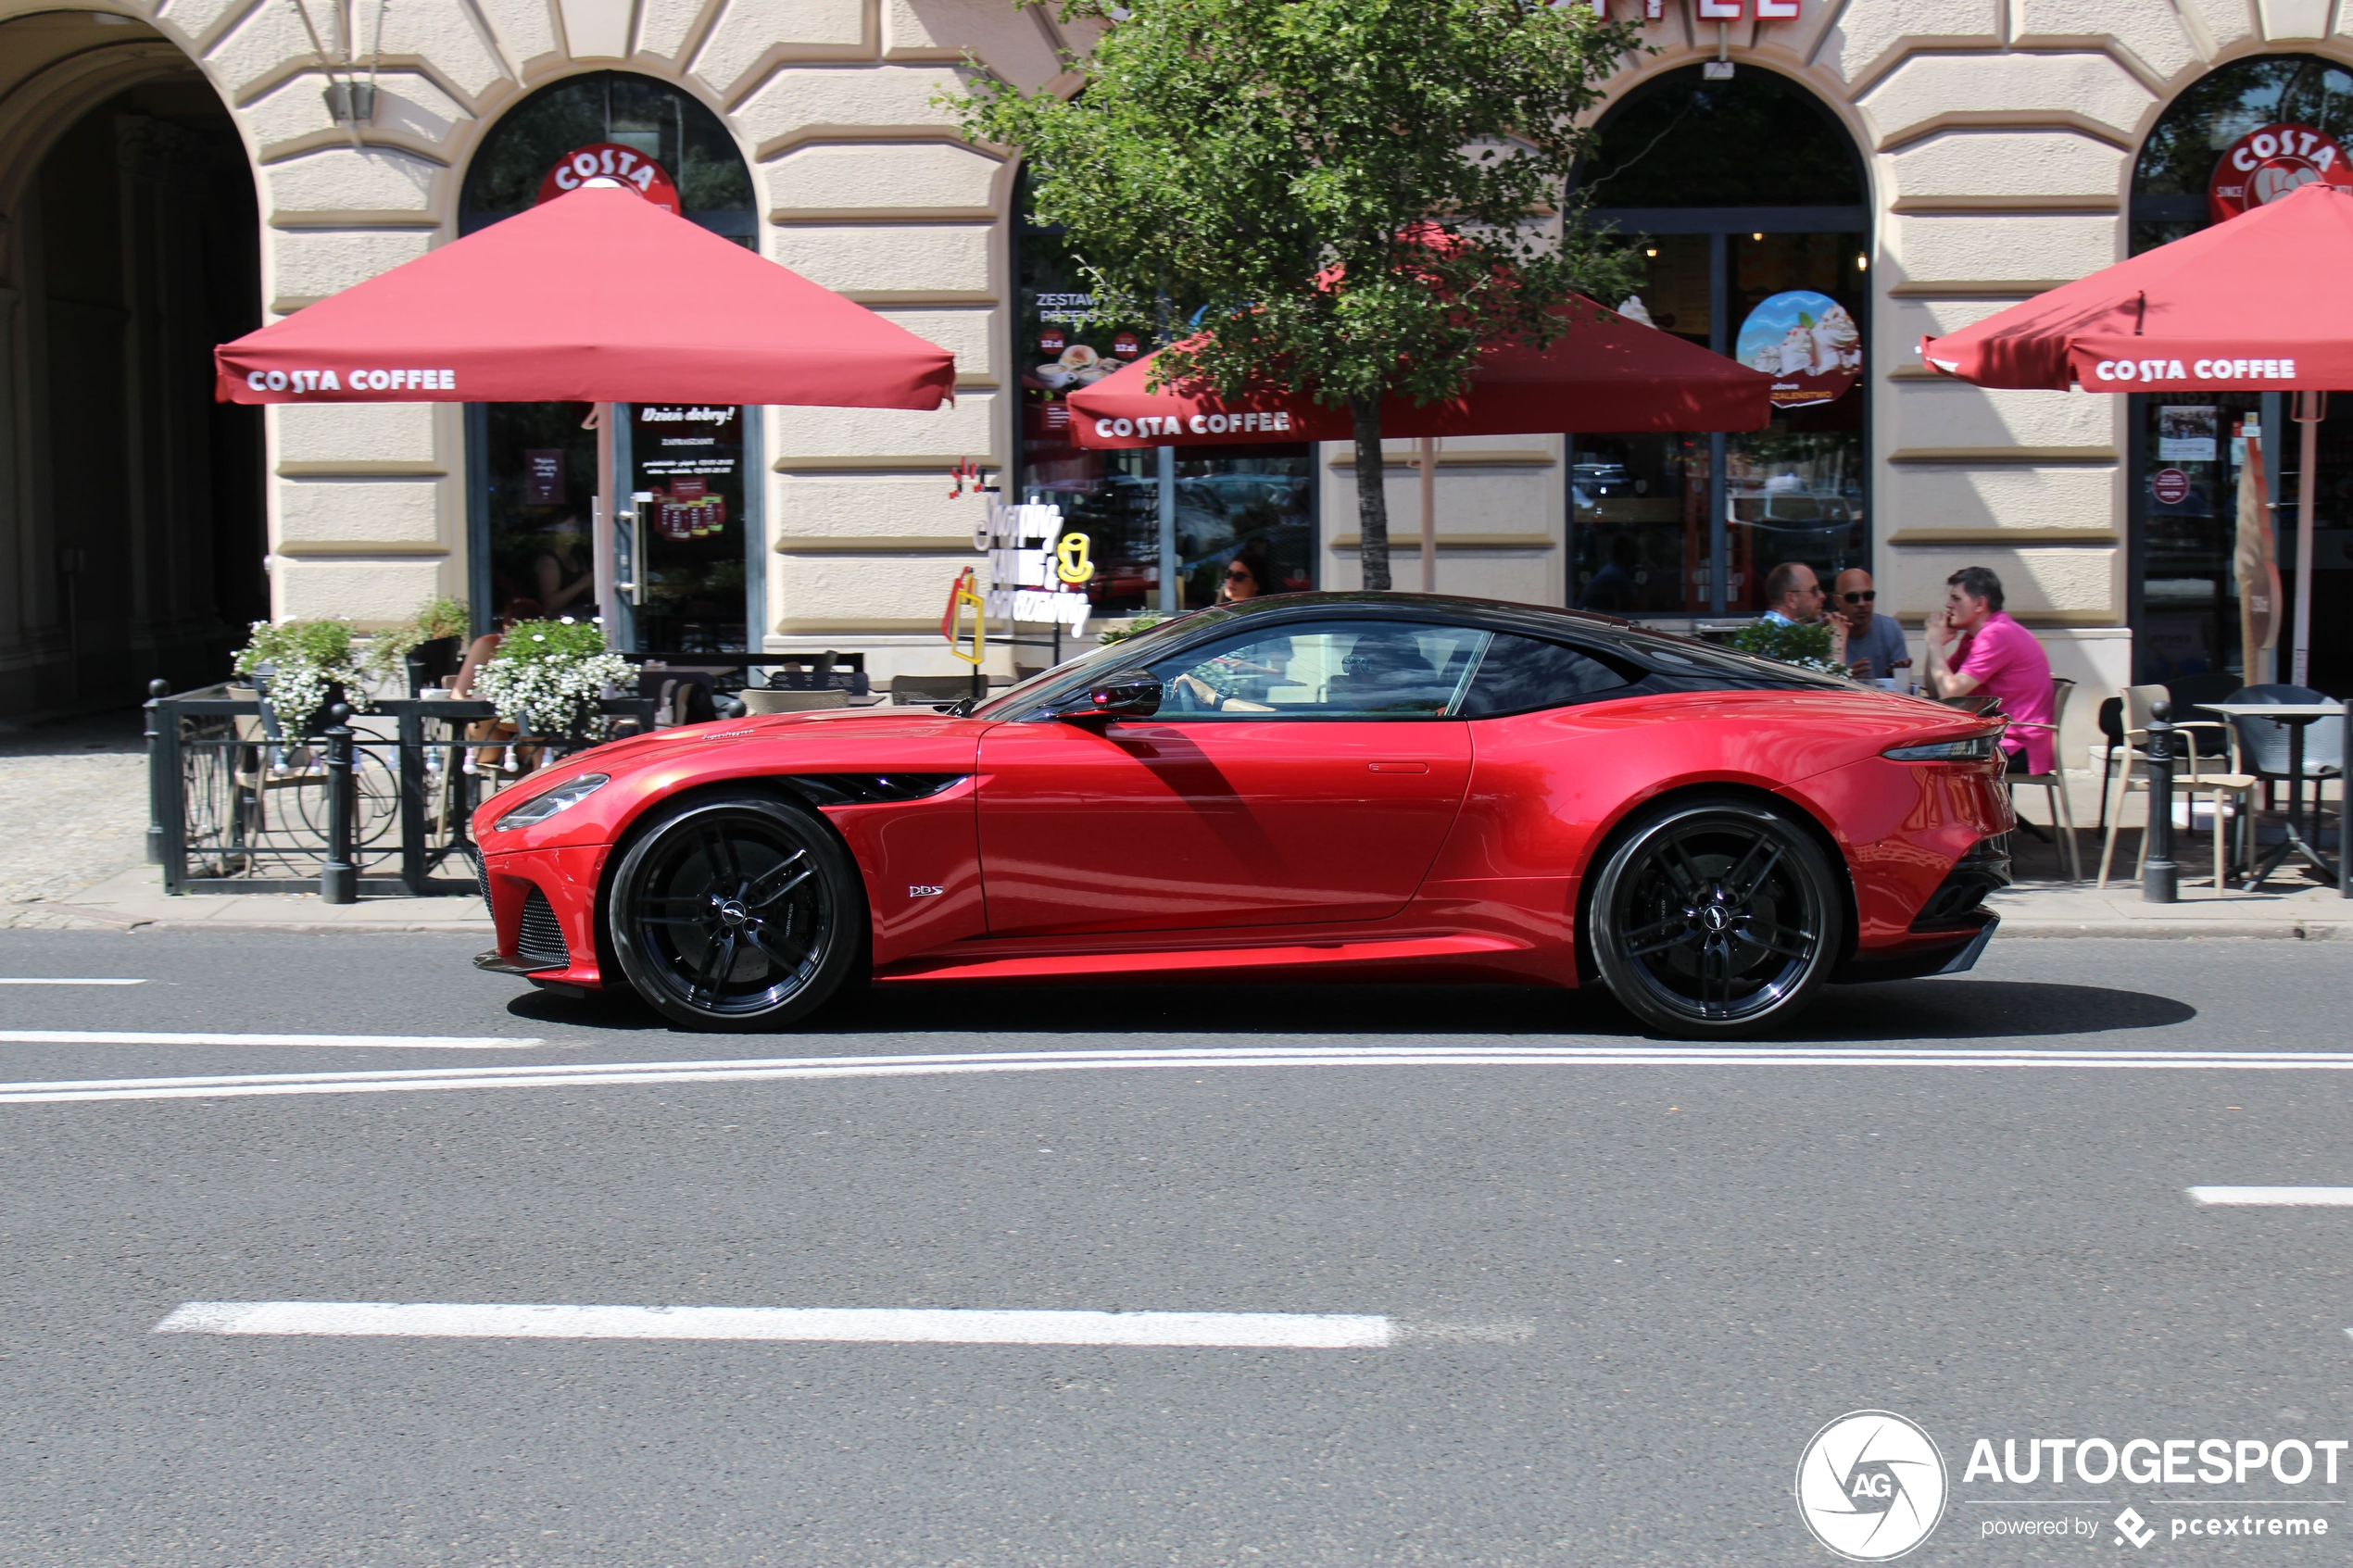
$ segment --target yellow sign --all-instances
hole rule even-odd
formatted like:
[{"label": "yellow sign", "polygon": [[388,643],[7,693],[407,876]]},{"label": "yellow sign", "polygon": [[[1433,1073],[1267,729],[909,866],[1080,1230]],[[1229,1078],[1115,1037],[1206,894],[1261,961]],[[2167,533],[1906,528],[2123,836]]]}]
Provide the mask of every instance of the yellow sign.
[{"label": "yellow sign", "polygon": [[[941,624],[941,634],[949,641],[952,656],[977,668],[985,659],[985,601],[977,589],[974,568],[965,567],[952,584]],[[970,615],[968,625],[964,620],[967,609]]]},{"label": "yellow sign", "polygon": [[1095,569],[1089,558],[1090,540],[1084,533],[1073,532],[1063,535],[1056,546],[1056,573],[1062,582],[1074,584],[1086,583],[1093,577]]}]

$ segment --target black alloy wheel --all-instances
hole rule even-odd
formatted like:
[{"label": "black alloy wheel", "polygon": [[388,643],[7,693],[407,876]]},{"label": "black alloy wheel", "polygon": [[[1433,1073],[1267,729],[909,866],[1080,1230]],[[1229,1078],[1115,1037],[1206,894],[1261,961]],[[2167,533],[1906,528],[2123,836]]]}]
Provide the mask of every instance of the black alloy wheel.
[{"label": "black alloy wheel", "polygon": [[676,1022],[702,1030],[776,1028],[808,1015],[837,991],[861,955],[867,912],[860,878],[850,857],[828,825],[804,808],[749,792],[692,800],[650,828],[628,849],[613,879],[610,932],[629,984],[647,1002]]},{"label": "black alloy wheel", "polygon": [[1619,1002],[1655,1031],[1681,1038],[1739,1037],[1792,1020],[1809,1004],[1841,951],[1844,909],[1832,871],[1811,834],[1771,807],[1742,798],[1716,797],[1669,802],[1637,818],[1608,857],[1596,880],[1590,913],[1591,950],[1604,981]]}]

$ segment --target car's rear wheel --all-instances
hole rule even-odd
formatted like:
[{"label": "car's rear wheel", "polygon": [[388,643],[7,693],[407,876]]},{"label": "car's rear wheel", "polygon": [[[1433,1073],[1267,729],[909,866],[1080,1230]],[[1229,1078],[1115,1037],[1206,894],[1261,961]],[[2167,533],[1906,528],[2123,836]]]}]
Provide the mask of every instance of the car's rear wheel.
[{"label": "car's rear wheel", "polygon": [[1779,810],[1743,797],[1686,798],[1652,809],[1632,822],[1599,871],[1590,909],[1592,954],[1604,982],[1620,1003],[1658,1033],[1688,1038],[1723,1038],[1751,1034],[1790,1021],[1806,1008],[1825,981],[1841,947],[1844,909],[1831,865],[1810,834]]},{"label": "car's rear wheel", "polygon": [[749,792],[693,800],[655,824],[630,847],[614,876],[610,909],[612,942],[630,985],[647,1002],[675,1022],[696,1028],[733,1030],[779,1027],[800,1019],[836,994],[859,959],[867,909],[855,864],[825,823],[801,807]]}]

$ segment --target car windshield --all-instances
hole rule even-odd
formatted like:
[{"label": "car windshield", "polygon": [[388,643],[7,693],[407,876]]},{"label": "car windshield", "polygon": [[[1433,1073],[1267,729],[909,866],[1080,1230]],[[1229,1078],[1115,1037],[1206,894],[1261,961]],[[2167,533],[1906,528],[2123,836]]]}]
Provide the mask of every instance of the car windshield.
[{"label": "car windshield", "polygon": [[1099,672],[1148,663],[1160,646],[1173,636],[1189,633],[1234,615],[1234,611],[1219,607],[1212,607],[1169,620],[1123,640],[1097,647],[1014,684],[970,710],[973,717],[994,719],[1010,717],[1032,705],[1051,690],[1082,684]]}]

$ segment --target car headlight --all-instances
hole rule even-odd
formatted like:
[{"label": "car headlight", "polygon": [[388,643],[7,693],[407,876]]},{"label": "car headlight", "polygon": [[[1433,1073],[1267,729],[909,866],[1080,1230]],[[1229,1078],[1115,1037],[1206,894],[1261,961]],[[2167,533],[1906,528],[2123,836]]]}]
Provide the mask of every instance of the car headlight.
[{"label": "car headlight", "polygon": [[579,776],[536,796],[500,818],[496,824],[497,831],[504,832],[537,824],[585,798],[609,782],[609,774],[590,773]]},{"label": "car headlight", "polygon": [[1885,751],[1881,755],[1889,759],[1906,761],[1966,761],[1991,759],[1994,748],[1994,737],[1990,734],[1960,740],[1896,747]]}]

